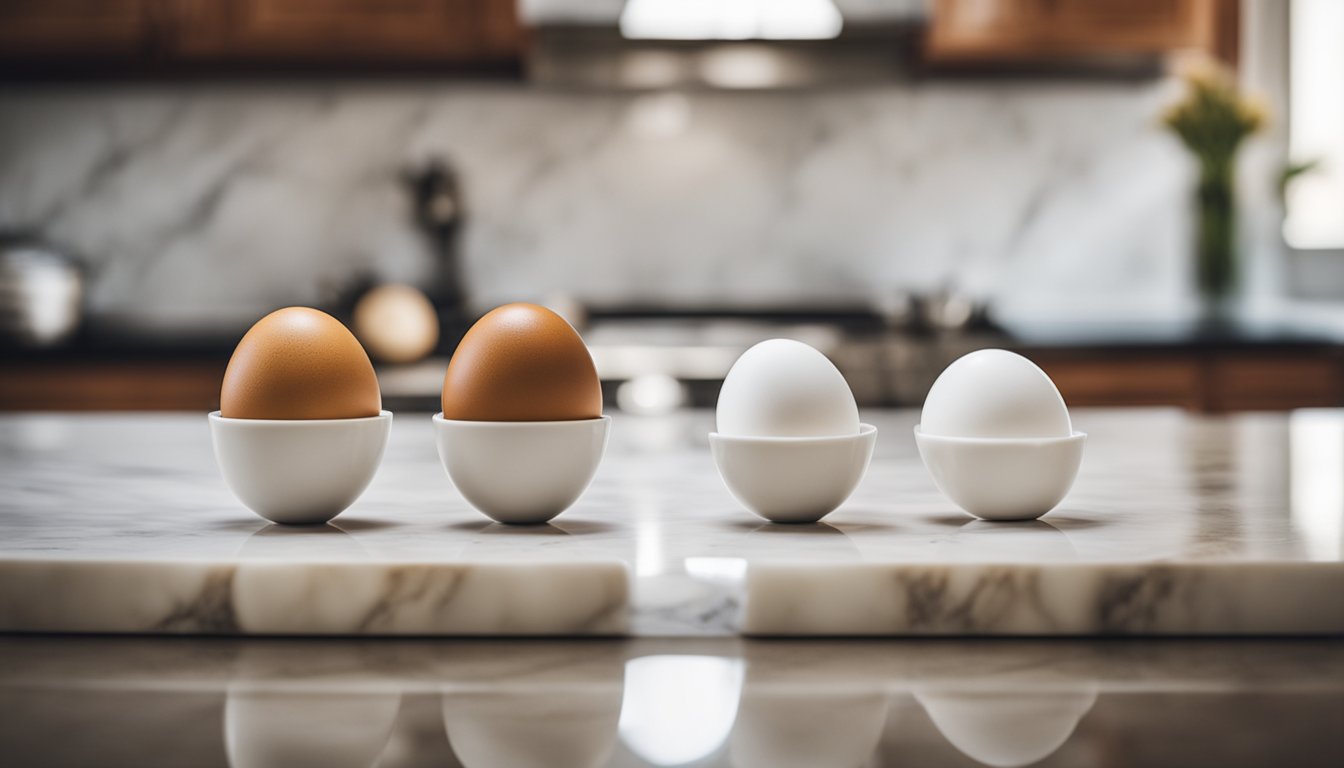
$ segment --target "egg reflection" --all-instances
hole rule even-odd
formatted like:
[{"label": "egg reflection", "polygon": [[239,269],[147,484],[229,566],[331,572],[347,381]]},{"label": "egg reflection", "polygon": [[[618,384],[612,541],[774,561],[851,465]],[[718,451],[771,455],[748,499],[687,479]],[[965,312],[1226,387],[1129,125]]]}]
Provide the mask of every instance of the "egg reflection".
[{"label": "egg reflection", "polygon": [[408,689],[403,692],[400,708],[390,736],[376,763],[376,768],[447,768],[460,765],[447,740],[441,715],[441,697],[437,691],[414,690]]},{"label": "egg reflection", "polygon": [[948,690],[915,690],[914,695],[942,735],[961,752],[982,763],[999,768],[1013,768],[1037,762],[1057,751],[1070,737],[1081,719],[1092,707],[1096,699],[1095,688],[1082,687],[1072,690],[1053,690],[1026,692]]},{"label": "egg reflection", "polygon": [[[386,649],[374,643],[348,643],[329,653],[315,653],[312,644],[264,643],[245,644],[236,660],[232,682],[227,686],[224,713],[225,748],[233,768],[251,768],[324,766],[328,768],[366,768],[374,763],[389,739],[401,705],[400,687],[365,675],[362,671],[385,668],[389,662]],[[396,657],[404,663],[407,655],[398,653]]]},{"label": "egg reflection", "polygon": [[396,691],[366,691],[291,690],[279,688],[236,686],[229,688],[225,705],[224,726],[228,763],[235,768],[367,768],[371,766],[389,739],[400,703],[400,693]]},{"label": "egg reflection", "polygon": [[832,690],[817,690],[816,686],[763,686],[749,681],[742,697],[730,743],[732,763],[740,768],[782,768],[824,766],[831,768],[852,768],[864,764],[877,748],[887,716],[887,699],[883,691],[844,685]]},{"label": "egg reflection", "polygon": [[598,681],[540,690],[530,685],[516,691],[495,689],[487,693],[445,695],[443,702],[444,726],[452,749],[465,768],[492,768],[496,766],[515,768],[595,768],[606,765],[615,747],[621,702],[620,681]]},{"label": "egg reflection", "polygon": [[335,525],[296,528],[268,525],[253,533],[241,546],[236,556],[239,561],[230,587],[235,616],[240,627],[248,631],[284,634],[303,634],[318,626],[345,632],[356,626],[381,596],[381,585],[358,570],[326,567],[329,563],[357,564],[370,561],[369,554],[356,539]]},{"label": "egg reflection", "polygon": [[959,527],[953,536],[941,541],[937,546],[936,557],[945,562],[1041,563],[1074,561],[1078,559],[1077,550],[1068,535],[1055,526],[1040,520],[1012,521],[1001,522],[997,521],[972,520]]},{"label": "egg reflection", "polygon": [[662,766],[681,765],[709,757],[723,746],[733,728],[743,681],[743,667],[741,659],[694,655],[658,655],[633,659],[627,662],[624,697],[621,706],[619,729],[622,741],[639,757],[651,764]]}]

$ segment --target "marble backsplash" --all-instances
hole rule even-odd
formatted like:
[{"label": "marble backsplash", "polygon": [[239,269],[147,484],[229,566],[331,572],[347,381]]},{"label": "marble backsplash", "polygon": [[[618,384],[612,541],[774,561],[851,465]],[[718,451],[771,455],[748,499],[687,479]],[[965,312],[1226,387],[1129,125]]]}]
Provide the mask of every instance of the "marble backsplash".
[{"label": "marble backsplash", "polygon": [[0,228],[33,228],[81,255],[90,265],[90,316],[155,329],[219,328],[243,324],[277,304],[326,302],[358,273],[414,282],[427,280],[435,257],[414,227],[402,173],[431,157],[444,157],[461,175],[469,220],[463,243],[467,284],[476,306],[562,294],[593,302],[760,306],[793,303],[883,303],[899,291],[951,288],[989,298],[1002,317],[1047,312],[1129,317],[1179,314],[1190,306],[1188,268],[1190,162],[1155,119],[1176,86],[1168,80],[1117,82],[949,82],[816,92],[615,94],[547,91],[515,84],[369,83],[215,84],[31,87],[0,93]]}]

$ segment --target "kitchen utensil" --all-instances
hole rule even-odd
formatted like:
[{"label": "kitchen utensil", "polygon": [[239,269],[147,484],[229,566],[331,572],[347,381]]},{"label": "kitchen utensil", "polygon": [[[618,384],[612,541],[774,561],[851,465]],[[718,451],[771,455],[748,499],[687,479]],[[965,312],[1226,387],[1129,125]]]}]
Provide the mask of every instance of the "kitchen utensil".
[{"label": "kitchen utensil", "polygon": [[82,273],[72,258],[53,247],[33,237],[22,235],[0,236],[0,340],[8,344],[36,347],[55,346],[69,339],[79,327],[82,315],[84,293]]}]

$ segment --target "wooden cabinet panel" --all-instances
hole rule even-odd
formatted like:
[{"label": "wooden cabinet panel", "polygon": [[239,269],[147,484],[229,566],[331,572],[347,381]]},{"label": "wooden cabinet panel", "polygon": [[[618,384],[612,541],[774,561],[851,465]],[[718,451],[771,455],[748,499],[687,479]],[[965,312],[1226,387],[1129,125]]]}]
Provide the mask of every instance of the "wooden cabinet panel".
[{"label": "wooden cabinet panel", "polygon": [[21,58],[47,59],[55,57],[70,58],[88,58],[143,55],[148,52],[155,18],[153,0],[4,0],[0,5],[0,57],[10,60]]},{"label": "wooden cabinet panel", "polygon": [[6,76],[52,72],[156,74],[189,71],[257,71],[271,65],[308,65],[308,69],[340,69],[342,65],[397,65],[517,71],[526,39],[513,0],[0,0],[0,57]]},{"label": "wooden cabinet panel", "polygon": [[1344,405],[1344,367],[1339,359],[1328,357],[1303,358],[1274,355],[1217,359],[1210,361],[1207,372],[1211,397],[1210,410],[1220,411],[1243,410],[1276,410],[1301,407],[1326,407]]},{"label": "wooden cabinet panel", "polygon": [[1073,40],[1085,40],[1108,47],[1142,51],[1160,51],[1186,47],[1208,48],[1212,41],[1214,0],[1054,0],[1051,20],[1054,28],[1052,35],[1061,45]]},{"label": "wooden cabinet panel", "polygon": [[354,61],[387,62],[434,62],[515,58],[520,53],[521,35],[513,0],[173,0],[172,56],[188,60],[233,60],[293,62]]},{"label": "wooden cabinet panel", "polygon": [[0,372],[0,410],[187,410],[205,413],[219,408],[220,387],[226,360],[185,362],[37,361],[26,363],[8,362]]},{"label": "wooden cabinet panel", "polygon": [[985,52],[1029,46],[1038,36],[1047,19],[1047,0],[935,0],[928,32],[927,54],[937,56],[971,55],[977,51]]},{"label": "wooden cabinet panel", "polygon": [[1095,352],[1046,351],[1040,352],[1025,351],[1051,376],[1069,405],[1172,405],[1199,411],[1280,410],[1308,407],[1344,407],[1344,355],[1332,351],[1264,352],[1239,350],[1181,354],[1127,353],[1103,356]]},{"label": "wooden cabinet panel", "polygon": [[1202,403],[1202,378],[1199,362],[1189,359],[1138,358],[1096,359],[1049,359],[1037,355],[1036,360],[1054,381],[1067,402],[1072,406],[1107,405],[1174,405],[1199,410]]},{"label": "wooden cabinet panel", "polygon": [[970,62],[1041,62],[1057,59],[1155,54],[1178,49],[1195,48],[1211,51],[1233,60],[1236,51],[1225,51],[1228,19],[1238,16],[1237,0],[934,0],[924,54],[926,63],[951,64]]}]

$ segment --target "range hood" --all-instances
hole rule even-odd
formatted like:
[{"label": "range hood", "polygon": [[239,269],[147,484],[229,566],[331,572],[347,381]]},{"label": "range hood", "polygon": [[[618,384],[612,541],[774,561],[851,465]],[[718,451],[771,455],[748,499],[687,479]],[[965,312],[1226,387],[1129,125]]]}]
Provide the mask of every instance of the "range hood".
[{"label": "range hood", "polygon": [[539,84],[564,87],[633,90],[687,87],[734,89],[767,89],[878,82],[904,78],[931,0],[520,0],[521,19],[533,29],[534,42],[527,65],[530,79]]}]

